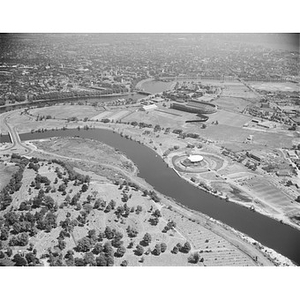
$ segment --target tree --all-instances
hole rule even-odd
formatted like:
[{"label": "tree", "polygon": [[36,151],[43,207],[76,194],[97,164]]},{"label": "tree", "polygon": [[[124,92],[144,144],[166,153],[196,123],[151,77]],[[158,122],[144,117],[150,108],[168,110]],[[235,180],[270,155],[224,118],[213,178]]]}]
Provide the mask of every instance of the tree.
[{"label": "tree", "polygon": [[114,237],[114,233],[109,226],[106,226],[105,231],[105,235],[107,239],[112,239]]},{"label": "tree", "polygon": [[107,262],[106,264],[106,258],[104,253],[102,251],[97,258],[96,256],[96,265],[99,266],[106,266]]},{"label": "tree", "polygon": [[64,250],[66,247],[66,242],[63,240],[59,239],[58,242],[58,246],[60,250]]},{"label": "tree", "polygon": [[191,246],[189,242],[185,242],[185,243],[181,249],[179,250],[185,253],[187,253],[191,250]]},{"label": "tree", "polygon": [[113,254],[114,252],[111,244],[108,240],[104,245],[103,251],[104,251],[106,255],[109,255],[113,256]]},{"label": "tree", "polygon": [[137,245],[136,247],[135,254],[139,256],[143,255],[144,251],[144,249],[141,245]]},{"label": "tree", "polygon": [[109,204],[111,207],[111,209],[115,209],[116,203],[114,200],[111,200],[109,203]]},{"label": "tree", "polygon": [[0,239],[3,240],[7,240],[9,236],[9,229],[6,227],[2,227],[1,232]]},{"label": "tree", "polygon": [[136,214],[140,214],[138,213],[142,212],[142,206],[138,205],[136,209]]},{"label": "tree", "polygon": [[161,252],[161,244],[156,244],[154,250],[153,249],[153,254],[159,256]]},{"label": "tree", "polygon": [[32,252],[28,252],[30,253],[26,253],[25,257],[27,261],[29,266],[36,266],[39,262],[39,261],[36,257]]},{"label": "tree", "polygon": [[105,209],[104,212],[106,213],[110,212],[112,208],[110,204],[108,204]]},{"label": "tree", "polygon": [[122,257],[126,252],[126,248],[123,246],[122,246],[118,248],[115,254],[115,256],[120,257]]},{"label": "tree", "polygon": [[164,253],[166,251],[167,247],[166,243],[162,242],[164,243],[161,243],[161,252]]},{"label": "tree", "polygon": [[94,246],[93,253],[97,255],[101,253],[103,251],[103,247],[101,243],[98,243]]},{"label": "tree", "polygon": [[153,213],[152,215],[155,217],[159,217],[157,218],[161,217],[161,213],[157,208]]},{"label": "tree", "polygon": [[80,258],[76,257],[74,261],[75,262],[75,266],[85,266],[85,262],[83,258]]},{"label": "tree", "polygon": [[66,184],[63,183],[59,185],[58,191],[63,192],[66,190]]},{"label": "tree", "polygon": [[94,255],[92,252],[89,252],[85,254],[84,257],[85,265],[94,266],[96,265],[96,263]]},{"label": "tree", "polygon": [[106,255],[106,265],[109,266],[113,266],[114,264],[114,258],[113,254],[109,254],[111,255]]},{"label": "tree", "polygon": [[99,242],[103,241],[103,240],[105,237],[106,236],[104,232],[99,232],[98,236],[98,240]]},{"label": "tree", "polygon": [[27,263],[26,259],[19,254],[15,254],[13,258],[13,262],[15,262],[15,266],[26,266],[27,264]]},{"label": "tree", "polygon": [[188,260],[189,263],[193,263],[195,264],[199,262],[200,258],[200,254],[197,252],[192,253],[189,257]]},{"label": "tree", "polygon": [[142,241],[147,247],[151,242],[152,238],[150,234],[149,233],[145,233],[144,238],[143,236],[143,241]]},{"label": "tree", "polygon": [[93,242],[95,243],[97,240],[96,230],[94,229],[88,231],[88,236],[92,241]]},{"label": "tree", "polygon": [[171,252],[174,254],[177,254],[179,252],[179,248],[176,246],[174,246]]},{"label": "tree", "polygon": [[28,242],[29,237],[27,233],[24,232],[22,233],[18,236],[18,245],[21,246],[25,246],[29,243]]},{"label": "tree", "polygon": [[82,192],[86,192],[88,189],[88,185],[87,184],[83,184],[81,188],[81,189]]},{"label": "tree", "polygon": [[90,250],[92,247],[92,243],[90,239],[91,238],[85,237],[81,238],[83,239],[78,240],[76,250],[79,252],[86,252],[90,251]]},{"label": "tree", "polygon": [[121,262],[120,266],[126,267],[127,265],[128,267],[128,262],[129,261],[125,260]]}]

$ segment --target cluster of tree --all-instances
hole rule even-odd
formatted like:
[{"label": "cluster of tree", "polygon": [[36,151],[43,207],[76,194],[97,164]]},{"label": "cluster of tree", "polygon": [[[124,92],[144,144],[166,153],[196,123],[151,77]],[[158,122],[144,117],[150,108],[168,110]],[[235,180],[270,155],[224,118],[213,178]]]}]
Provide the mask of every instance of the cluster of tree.
[{"label": "cluster of tree", "polygon": [[139,122],[138,125],[140,129],[143,128],[151,128],[154,126],[152,124],[148,124],[143,122]]},{"label": "cluster of tree", "polygon": [[37,228],[41,230],[45,230],[46,232],[50,232],[52,229],[57,227],[57,216],[53,213],[50,211],[45,215],[41,214],[38,219],[36,223],[37,223]]},{"label": "cluster of tree", "polygon": [[129,215],[131,211],[130,207],[125,203],[122,207],[121,205],[116,208],[115,213],[118,218],[122,217],[127,218]]},{"label": "cluster of tree", "polygon": [[10,205],[12,201],[12,197],[11,194],[12,194],[20,189],[22,185],[23,173],[25,168],[29,161],[27,158],[19,156],[18,154],[13,153],[11,157],[11,161],[15,163],[18,167],[19,168],[17,172],[13,174],[8,184],[4,187],[0,193],[0,210],[4,210]]},{"label": "cluster of tree", "polygon": [[183,253],[189,253],[190,249],[191,251],[191,246],[189,242],[185,242],[184,245],[182,245],[179,243],[177,243],[177,245],[173,247],[172,251],[170,251],[174,254],[177,254],[179,251]]},{"label": "cluster of tree", "polygon": [[38,163],[35,163],[31,161],[28,166],[28,169],[32,169],[36,172],[38,172],[39,167],[40,167]]},{"label": "cluster of tree", "polygon": [[185,133],[184,135],[187,137],[194,138],[195,139],[199,138],[199,135],[194,133]]},{"label": "cluster of tree", "polygon": [[72,221],[71,218],[71,214],[68,212],[65,220],[61,220],[60,223],[61,228],[62,226],[62,231],[60,232],[60,236],[63,240],[65,236],[66,237],[69,237],[70,235],[69,233],[73,231],[74,227],[76,227],[78,225],[78,221],[74,219]]},{"label": "cluster of tree", "polygon": [[162,243],[158,243],[156,244],[154,249],[153,249],[152,253],[157,256],[160,255],[160,254],[165,252],[167,248],[167,246],[163,241]]},{"label": "cluster of tree", "polygon": [[30,236],[34,236],[37,232],[36,222],[38,213],[34,215],[29,212],[25,214],[17,214],[14,212],[8,212],[8,213],[4,215],[4,223],[1,224],[1,232],[0,239],[3,240],[7,240],[9,236],[10,230],[12,229],[11,233],[14,234],[24,233],[28,233]]},{"label": "cluster of tree", "polygon": [[154,130],[154,132],[157,132],[162,130],[163,129],[159,126],[161,125],[156,124],[158,125],[155,125]]},{"label": "cluster of tree", "polygon": [[188,261],[190,263],[197,264],[199,261],[202,262],[204,261],[204,258],[201,258],[199,252],[195,252],[193,253],[189,256]]},{"label": "cluster of tree", "polygon": [[176,223],[172,220],[171,222],[170,220],[164,228],[162,232],[165,233],[172,229],[174,229],[176,227]]},{"label": "cluster of tree", "polygon": [[[73,167],[66,162],[58,160],[59,159],[52,159],[50,162],[58,164],[64,168],[67,171],[68,175],[68,180],[71,181],[76,181],[77,184],[85,184],[83,183],[89,184],[90,180],[90,176],[81,174],[75,171],[74,171]],[[59,172],[57,171],[56,171],[57,173]]]},{"label": "cluster of tree", "polygon": [[159,202],[160,200],[160,199],[157,195],[155,191],[151,191],[151,190],[149,191],[145,189],[144,188],[142,196],[149,196],[151,199],[152,200],[155,202]]},{"label": "cluster of tree", "polygon": [[181,129],[174,129],[172,132],[172,133],[177,134],[182,134],[183,130]]},{"label": "cluster of tree", "polygon": [[157,209],[152,213],[152,217],[149,220],[149,222],[152,223],[150,224],[155,226],[159,223],[159,219],[161,216],[161,214],[159,210]]},{"label": "cluster of tree", "polygon": [[[76,251],[81,252],[85,252],[82,265],[112,266],[114,265],[114,256],[121,257],[125,254],[126,250],[122,244],[123,242],[121,240],[123,236],[122,234],[114,230],[112,230],[108,227],[106,227],[105,232],[100,232],[97,238],[95,230],[90,230],[87,236],[77,241]],[[103,238],[111,239],[112,241],[108,241],[103,244],[99,242],[103,241]],[[113,249],[113,246],[117,249],[115,253]],[[74,265],[78,265],[76,261]],[[96,257],[93,255],[99,255]]]},{"label": "cluster of tree", "polygon": [[46,176],[42,176],[39,174],[37,174],[34,180],[34,181],[31,182],[31,187],[36,187],[34,188],[39,189],[41,188],[41,184],[45,184],[45,186],[50,186],[51,181]]},{"label": "cluster of tree", "polygon": [[106,208],[106,201],[100,198],[99,198],[95,201],[94,205],[94,209],[103,210]]},{"label": "cluster of tree", "polygon": [[[115,209],[116,203],[114,200],[111,200],[107,205],[104,210],[105,213],[111,212],[110,211]],[[106,202],[105,203],[106,205]]]},{"label": "cluster of tree", "polygon": [[40,265],[40,261],[39,260],[36,256],[36,252],[34,251],[32,252],[27,252],[24,256],[24,252],[23,254],[18,254],[20,253],[15,254],[12,260],[15,264],[15,266],[35,266]]},{"label": "cluster of tree", "polygon": [[138,232],[135,228],[133,228],[130,226],[129,225],[126,229],[126,231],[129,237],[132,238],[137,236]]},{"label": "cluster of tree", "polygon": [[26,246],[28,244],[29,238],[28,234],[25,232],[23,232],[16,236],[12,236],[12,237],[9,241],[9,246]]},{"label": "cluster of tree", "polygon": [[144,246],[148,246],[151,242],[152,238],[150,234],[149,233],[145,233],[145,234],[142,241],[139,243]]},{"label": "cluster of tree", "polygon": [[12,248],[8,247],[5,252],[1,250],[0,253],[0,266],[36,266],[41,264],[39,260],[36,256],[37,251],[35,250],[37,249],[33,249],[33,245],[29,248],[28,248],[26,252],[18,253],[13,256],[12,257],[13,253]]}]

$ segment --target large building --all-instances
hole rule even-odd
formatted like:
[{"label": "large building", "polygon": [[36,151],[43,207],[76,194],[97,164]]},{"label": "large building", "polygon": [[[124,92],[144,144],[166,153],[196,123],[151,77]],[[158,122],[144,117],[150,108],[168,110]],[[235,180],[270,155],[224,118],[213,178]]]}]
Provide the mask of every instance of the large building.
[{"label": "large building", "polygon": [[173,103],[171,104],[171,108],[188,112],[192,113],[205,114],[211,114],[216,112],[217,110],[215,105],[214,104],[197,101],[191,101],[185,104],[181,103]]}]

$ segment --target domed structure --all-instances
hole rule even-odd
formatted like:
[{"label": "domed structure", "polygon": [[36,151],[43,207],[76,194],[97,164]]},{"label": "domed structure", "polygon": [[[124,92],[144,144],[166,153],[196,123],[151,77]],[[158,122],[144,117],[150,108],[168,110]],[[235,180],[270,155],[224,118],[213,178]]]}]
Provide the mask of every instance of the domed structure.
[{"label": "domed structure", "polygon": [[192,155],[189,155],[188,160],[192,163],[198,163],[202,161],[203,159],[204,158],[200,155],[195,155],[196,154]]}]

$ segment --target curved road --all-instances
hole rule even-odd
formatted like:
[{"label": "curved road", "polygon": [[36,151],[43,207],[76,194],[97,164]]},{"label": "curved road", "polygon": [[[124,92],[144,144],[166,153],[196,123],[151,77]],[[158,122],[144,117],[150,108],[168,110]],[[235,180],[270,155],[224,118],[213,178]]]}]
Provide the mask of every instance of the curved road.
[{"label": "curved road", "polygon": [[16,130],[15,127],[11,127],[8,122],[7,119],[13,114],[11,113],[4,117],[3,122],[4,124],[7,128],[11,139],[12,145],[6,148],[5,150],[11,150],[14,148],[19,151],[21,152],[25,151],[26,154],[28,154],[33,151],[32,150],[31,148],[23,144],[21,140],[20,139],[19,135]]}]

